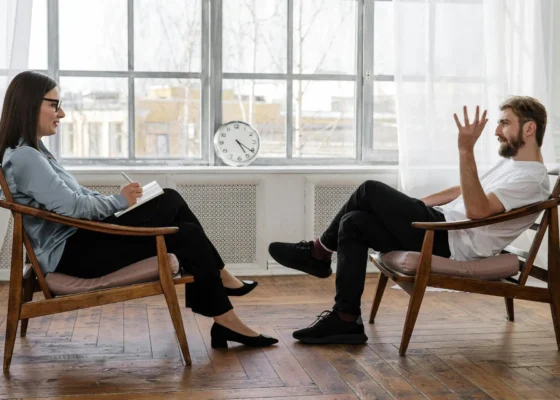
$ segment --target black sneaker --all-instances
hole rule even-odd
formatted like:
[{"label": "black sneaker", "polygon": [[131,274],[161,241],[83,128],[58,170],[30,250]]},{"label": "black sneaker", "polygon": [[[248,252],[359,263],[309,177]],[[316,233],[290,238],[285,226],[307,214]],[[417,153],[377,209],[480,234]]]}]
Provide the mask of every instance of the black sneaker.
[{"label": "black sneaker", "polygon": [[332,273],[331,264],[331,260],[320,260],[312,257],[312,250],[313,242],[302,241],[298,243],[288,243],[274,242],[269,245],[269,253],[273,259],[283,266],[304,272],[311,275],[321,278],[328,278]]},{"label": "black sneaker", "polygon": [[318,317],[316,321],[307,328],[296,331],[292,334],[294,338],[304,343],[313,344],[363,344],[369,339],[364,332],[364,326],[361,317],[358,317],[357,321],[353,322],[348,322],[341,320],[336,311],[324,311]]}]

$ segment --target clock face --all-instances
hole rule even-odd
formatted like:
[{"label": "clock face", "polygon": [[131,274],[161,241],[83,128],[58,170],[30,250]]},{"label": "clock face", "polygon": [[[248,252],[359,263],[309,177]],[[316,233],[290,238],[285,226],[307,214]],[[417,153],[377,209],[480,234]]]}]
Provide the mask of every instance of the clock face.
[{"label": "clock face", "polygon": [[221,126],[216,133],[214,139],[214,144],[215,150],[218,155],[227,165],[236,166],[248,165],[255,160],[260,149],[260,138],[256,130],[246,123],[239,121],[232,121]]}]

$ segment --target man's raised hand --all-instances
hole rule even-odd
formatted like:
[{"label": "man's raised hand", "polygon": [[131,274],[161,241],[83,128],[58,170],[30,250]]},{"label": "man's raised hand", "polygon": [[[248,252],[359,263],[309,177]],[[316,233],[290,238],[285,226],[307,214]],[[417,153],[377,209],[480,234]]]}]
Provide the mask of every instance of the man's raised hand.
[{"label": "man's raised hand", "polygon": [[471,124],[469,121],[467,107],[463,106],[464,118],[464,127],[461,123],[456,113],[453,115],[458,128],[458,144],[459,150],[472,151],[488,120],[486,117],[488,111],[484,110],[481,118],[479,118],[479,106],[476,107],[475,119]]}]

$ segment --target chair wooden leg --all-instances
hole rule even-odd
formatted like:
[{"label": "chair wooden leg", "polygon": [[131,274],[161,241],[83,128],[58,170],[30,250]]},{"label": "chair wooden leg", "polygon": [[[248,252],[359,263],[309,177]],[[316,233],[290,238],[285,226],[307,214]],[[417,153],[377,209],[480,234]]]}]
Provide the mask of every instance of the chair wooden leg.
[{"label": "chair wooden leg", "polygon": [[382,273],[380,273],[376,293],[373,300],[369,321],[370,324],[373,324],[381,302],[388,279],[388,277]]},{"label": "chair wooden leg", "polygon": [[560,258],[559,232],[558,221],[558,208],[551,208],[549,216],[549,229],[548,258],[548,288],[550,293],[551,301],[550,306],[557,344],[558,349],[560,350]]},{"label": "chair wooden leg", "polygon": [[[23,286],[23,301],[24,303],[32,301],[34,292],[35,280],[34,278],[32,279],[25,279]],[[29,319],[21,319],[20,334],[21,337],[25,337],[28,325]]]},{"label": "chair wooden leg", "polygon": [[507,313],[507,317],[508,321],[513,322],[514,320],[514,299],[512,298],[505,298],[505,302]]},{"label": "chair wooden leg", "polygon": [[556,299],[552,300],[551,305],[551,310],[556,339],[557,343],[558,350],[560,351],[560,290],[557,290],[556,294],[551,291],[551,296],[557,296]]},{"label": "chair wooden leg", "polygon": [[427,286],[416,283],[414,287],[414,290],[410,298],[409,305],[406,318],[399,350],[399,355],[404,356],[405,355],[411,338],[420,308],[425,292]]},{"label": "chair wooden leg", "polygon": [[425,235],[420,258],[416,273],[413,287],[410,299],[404,326],[399,353],[401,356],[405,356],[414,327],[427,286],[429,280],[431,264],[432,252],[434,235],[434,231],[427,231]]},{"label": "chair wooden leg", "polygon": [[[160,280],[165,297],[176,334],[185,363],[189,366],[192,365],[188,344],[176,291],[173,282],[172,277],[170,273],[164,274],[160,274]],[[163,236],[156,237],[158,253],[158,263],[168,263],[166,250]],[[166,269],[170,272],[169,268]]]},{"label": "chair wooden leg", "polygon": [[22,220],[22,215],[14,213],[14,227],[11,264],[8,305],[8,312],[6,322],[6,326],[5,345],[3,370],[8,372],[11,362],[14,348],[21,308],[23,289],[22,291],[23,267],[23,244],[22,233],[23,229]]},{"label": "chair wooden leg", "polygon": [[175,288],[172,284],[170,288],[164,288],[164,293],[174,327],[181,350],[183,356],[185,361],[186,365],[192,365],[186,334],[184,328],[182,317],[175,289]]},{"label": "chair wooden leg", "polygon": [[21,288],[19,289],[10,287],[8,312],[5,339],[4,360],[3,371],[8,371],[10,366],[16,338],[19,319],[19,315],[21,302]]}]

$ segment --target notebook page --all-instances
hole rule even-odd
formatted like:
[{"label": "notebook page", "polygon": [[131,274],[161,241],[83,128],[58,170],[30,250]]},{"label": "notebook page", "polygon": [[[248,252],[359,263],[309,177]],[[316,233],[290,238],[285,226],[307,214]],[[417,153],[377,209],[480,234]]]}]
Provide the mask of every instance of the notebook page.
[{"label": "notebook page", "polygon": [[116,217],[120,217],[122,215],[144,203],[164,193],[163,190],[157,182],[153,181],[143,187],[143,193],[142,197],[138,198],[136,203],[124,210],[118,212],[114,214]]}]

